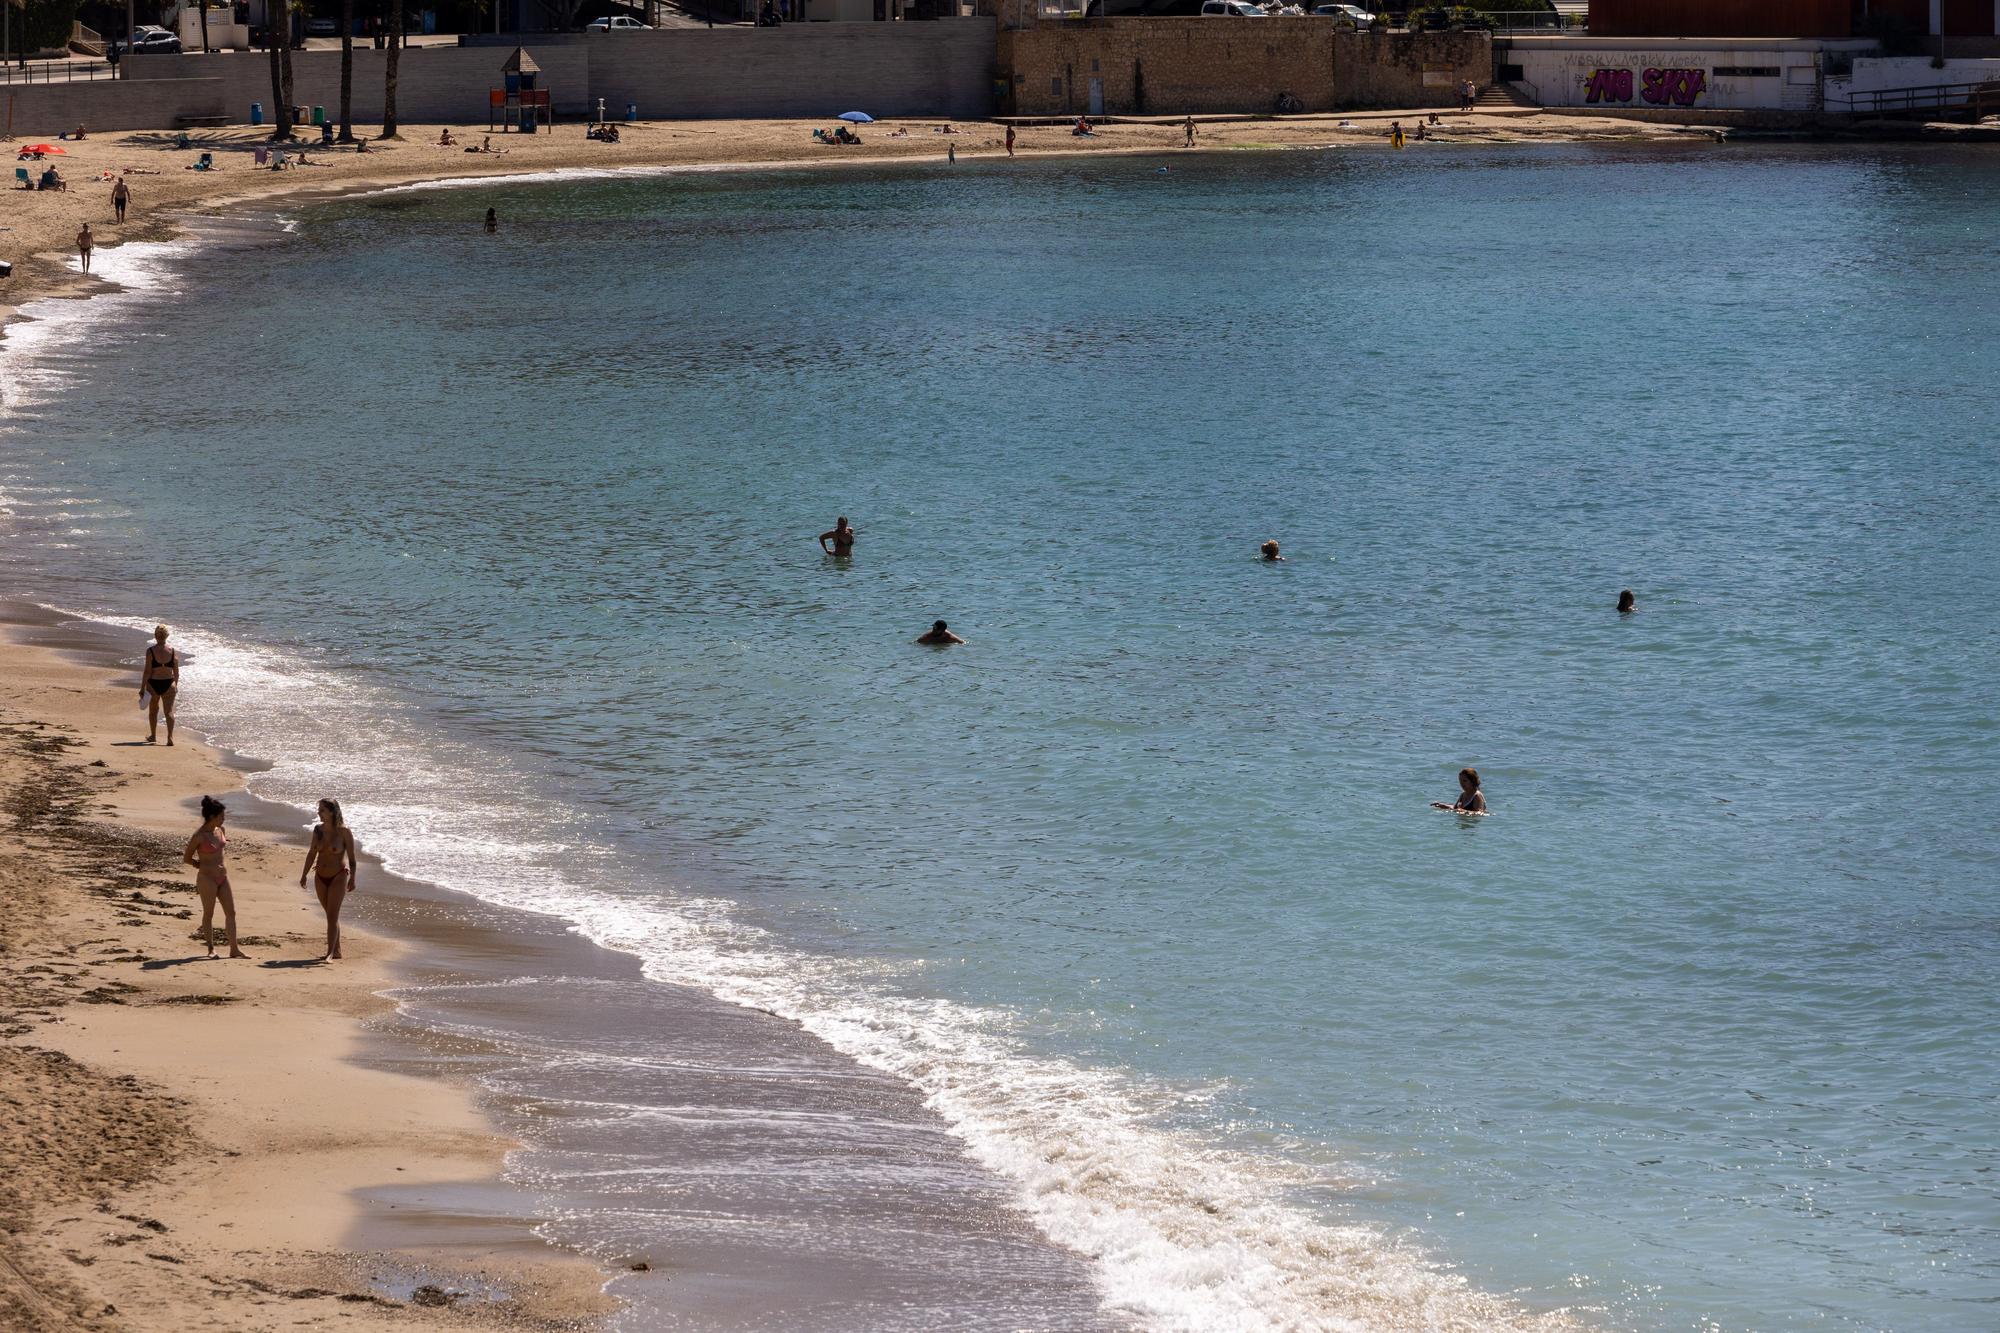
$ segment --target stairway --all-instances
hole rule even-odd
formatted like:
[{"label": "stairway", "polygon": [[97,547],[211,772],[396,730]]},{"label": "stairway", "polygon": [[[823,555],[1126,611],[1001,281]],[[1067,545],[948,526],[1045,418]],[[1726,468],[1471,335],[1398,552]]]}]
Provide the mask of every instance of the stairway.
[{"label": "stairway", "polygon": [[84,55],[99,58],[104,57],[106,53],[105,42],[101,35],[79,22],[73,22],[71,38],[67,44],[69,50]]},{"label": "stairway", "polygon": [[1522,109],[1539,109],[1539,104],[1512,84],[1505,82],[1494,82],[1481,87],[1475,100],[1475,110],[1486,111]]}]

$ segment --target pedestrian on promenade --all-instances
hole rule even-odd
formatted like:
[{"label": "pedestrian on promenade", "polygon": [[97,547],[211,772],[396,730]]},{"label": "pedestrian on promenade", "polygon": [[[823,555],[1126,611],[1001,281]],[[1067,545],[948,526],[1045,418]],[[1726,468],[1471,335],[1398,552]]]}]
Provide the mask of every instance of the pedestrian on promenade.
[{"label": "pedestrian on promenade", "polygon": [[90,270],[91,255],[94,244],[94,238],[87,221],[78,234],[76,240],[80,258],[81,271],[87,275]]},{"label": "pedestrian on promenade", "polygon": [[130,193],[124,178],[120,177],[114,184],[111,196],[116,222],[120,223],[124,221]]},{"label": "pedestrian on promenade", "polygon": [[1013,125],[1006,127],[1005,144],[1007,154],[1010,158],[1015,156],[1016,130]]}]

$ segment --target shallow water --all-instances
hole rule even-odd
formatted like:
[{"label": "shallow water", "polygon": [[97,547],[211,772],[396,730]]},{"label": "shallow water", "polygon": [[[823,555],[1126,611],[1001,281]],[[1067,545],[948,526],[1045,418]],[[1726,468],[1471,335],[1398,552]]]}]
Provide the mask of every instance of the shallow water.
[{"label": "shallow water", "polygon": [[[571,919],[674,979],[795,1018],[848,1054],[913,1081],[1050,1234],[1093,1255],[1110,1302],[1163,1328],[1475,1326],[1568,1307],[1615,1328],[1989,1328],[2000,1287],[1996,1152],[2000,840],[1967,805],[1994,785],[1995,473],[1999,179],[1987,156],[1936,150],[1740,150],[1695,146],[1219,155],[849,172],[690,175],[392,194],[320,207],[258,245],[177,258],[152,291],[9,341],[1,567],[13,587],[67,607],[172,622],[191,650],[187,712],[236,748],[280,760],[259,792],[300,801],[331,789],[398,869]],[[1476,823],[1426,810],[1477,764],[1496,814]],[[842,511],[862,533],[851,565],[824,559],[811,540]],[[908,640],[940,615],[972,642],[943,655]]]}]

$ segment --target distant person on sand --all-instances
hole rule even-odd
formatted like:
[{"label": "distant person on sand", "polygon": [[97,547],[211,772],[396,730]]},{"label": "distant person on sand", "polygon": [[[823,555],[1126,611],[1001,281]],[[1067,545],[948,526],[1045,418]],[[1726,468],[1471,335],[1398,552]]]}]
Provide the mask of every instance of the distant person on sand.
[{"label": "distant person on sand", "polygon": [[930,630],[915,640],[918,644],[930,646],[949,646],[965,644],[965,640],[950,631],[946,621],[941,619],[934,622]]},{"label": "distant person on sand", "polygon": [[852,555],[855,538],[855,532],[849,525],[847,516],[838,516],[835,527],[819,535],[818,541],[824,551],[837,557],[847,557]]},{"label": "distant person on sand", "polygon": [[114,183],[110,198],[114,208],[114,221],[120,224],[124,221],[130,196],[129,189],[124,179],[121,177]]},{"label": "distant person on sand", "polygon": [[1010,125],[1006,127],[1005,144],[1007,154],[1010,158],[1015,156],[1016,131],[1014,126]]},{"label": "distant person on sand", "polygon": [[148,709],[149,743],[156,743],[159,718],[164,710],[167,729],[167,744],[172,747],[175,724],[174,707],[180,669],[177,651],[167,646],[168,628],[158,624],[154,631],[154,640],[145,650],[140,691],[141,701]]},{"label": "distant person on sand", "polygon": [[1391,130],[1391,146],[1399,150],[1405,147],[1405,133],[1399,121],[1392,121]]},{"label": "distant person on sand", "polygon": [[1275,540],[1267,540],[1259,547],[1262,560],[1266,562],[1284,562],[1284,558],[1280,552],[1280,544]]},{"label": "distant person on sand", "polygon": [[1196,125],[1191,113],[1184,120],[1184,147],[1190,148],[1194,146],[1196,135]]},{"label": "distant person on sand", "polygon": [[309,873],[314,877],[316,894],[326,916],[327,933],[325,960],[341,960],[339,914],[345,897],[354,892],[358,863],[355,840],[346,825],[338,801],[322,797],[317,808],[319,822],[314,828],[300,881],[302,889]]},{"label": "distant person on sand", "polygon": [[1488,814],[1487,806],[1476,769],[1467,767],[1459,772],[1458,779],[1461,790],[1457,801],[1449,805],[1438,802],[1431,803],[1433,808],[1463,814]]},{"label": "distant person on sand", "polygon": [[94,238],[88,223],[86,221],[77,236],[76,242],[80,257],[81,271],[87,275],[90,270],[91,255],[94,244]]},{"label": "distant person on sand", "polygon": [[495,208],[489,207],[486,211],[484,222],[484,228],[487,234],[497,233],[497,212]]},{"label": "distant person on sand", "polygon": [[956,151],[955,142],[948,145],[948,163],[956,163]]},{"label": "distant person on sand", "polygon": [[219,801],[205,794],[201,803],[203,823],[184,848],[183,861],[197,868],[196,888],[202,905],[201,933],[210,958],[215,955],[212,921],[215,905],[219,899],[223,909],[230,958],[246,958],[238,945],[236,916],[224,858],[228,840],[223,825],[227,808]]},{"label": "distant person on sand", "polygon": [[1625,589],[1618,595],[1617,610],[1620,614],[1631,614],[1636,611],[1636,601],[1634,593],[1629,589]]}]

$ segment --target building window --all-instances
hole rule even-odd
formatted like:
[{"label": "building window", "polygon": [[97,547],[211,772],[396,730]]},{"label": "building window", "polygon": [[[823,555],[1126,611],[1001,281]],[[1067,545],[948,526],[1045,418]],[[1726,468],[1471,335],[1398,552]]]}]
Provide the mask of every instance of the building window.
[{"label": "building window", "polygon": [[1714,76],[1720,78],[1779,78],[1782,70],[1778,67],[1758,66],[1718,66],[1713,69]]}]

